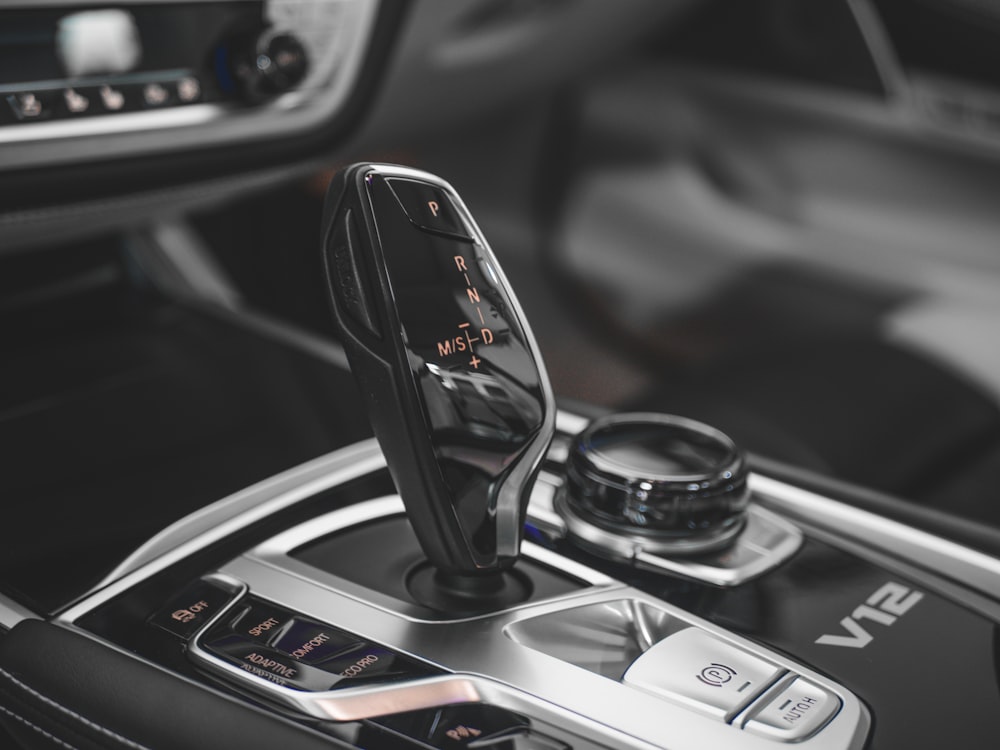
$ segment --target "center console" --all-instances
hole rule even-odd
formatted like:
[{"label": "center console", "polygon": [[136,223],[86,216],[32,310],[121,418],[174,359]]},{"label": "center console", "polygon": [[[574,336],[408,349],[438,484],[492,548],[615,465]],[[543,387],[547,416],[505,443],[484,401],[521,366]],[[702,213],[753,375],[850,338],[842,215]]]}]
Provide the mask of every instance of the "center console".
[{"label": "center console", "polygon": [[[531,329],[488,244],[453,187],[431,175],[398,166],[362,164],[347,169],[330,189],[324,226],[324,269],[334,314],[377,438],[347,447],[196,513],[149,541],[99,587],[57,616],[54,628],[182,681],[192,696],[220,695],[242,708],[306,730],[332,745],[389,748],[782,748],[825,748],[976,746],[996,740],[996,623],[1000,621],[1000,564],[996,559],[888,519],[751,471],[739,447],[711,426],[667,415],[641,413],[587,418],[556,410]],[[8,698],[33,681],[28,653],[45,651],[20,624],[0,644],[0,675]],[[70,657],[64,663],[78,694],[143,690],[143,683],[109,680]],[[20,700],[44,716],[43,703],[26,694]]]}]

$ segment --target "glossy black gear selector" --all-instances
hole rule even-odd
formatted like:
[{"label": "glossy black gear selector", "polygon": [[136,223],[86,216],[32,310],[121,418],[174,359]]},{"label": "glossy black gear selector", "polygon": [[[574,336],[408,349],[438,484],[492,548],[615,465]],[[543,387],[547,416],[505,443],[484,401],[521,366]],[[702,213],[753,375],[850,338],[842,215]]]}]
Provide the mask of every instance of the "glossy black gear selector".
[{"label": "glossy black gear selector", "polygon": [[324,263],[335,318],[377,436],[415,532],[432,565],[448,574],[480,577],[512,566],[518,556],[529,491],[555,426],[551,390],[536,345],[517,302],[490,248],[454,189],[433,175],[402,167],[362,164],[349,167],[330,185],[324,222]]}]

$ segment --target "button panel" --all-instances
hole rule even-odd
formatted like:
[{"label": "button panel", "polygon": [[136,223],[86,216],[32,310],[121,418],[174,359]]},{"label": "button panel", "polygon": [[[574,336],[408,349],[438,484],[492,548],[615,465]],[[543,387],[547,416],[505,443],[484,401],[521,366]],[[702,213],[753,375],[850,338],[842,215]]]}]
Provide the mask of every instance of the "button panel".
[{"label": "button panel", "polygon": [[776,665],[732,645],[701,629],[690,627],[673,634],[656,644],[636,660],[624,675],[623,682],[686,704],[728,722],[779,677],[785,671]]},{"label": "button panel", "polygon": [[431,676],[441,672],[394,651],[337,628],[303,617],[271,603],[250,596],[234,609],[236,616],[224,618],[199,639],[200,645],[213,655],[255,677],[289,688],[306,691],[322,691]]},{"label": "button panel", "polygon": [[841,707],[840,699],[829,692],[802,677],[797,677],[778,693],[766,700],[761,700],[762,706],[750,713],[749,717],[743,724],[744,730],[769,738],[788,742],[799,741],[813,734],[827,723]]}]

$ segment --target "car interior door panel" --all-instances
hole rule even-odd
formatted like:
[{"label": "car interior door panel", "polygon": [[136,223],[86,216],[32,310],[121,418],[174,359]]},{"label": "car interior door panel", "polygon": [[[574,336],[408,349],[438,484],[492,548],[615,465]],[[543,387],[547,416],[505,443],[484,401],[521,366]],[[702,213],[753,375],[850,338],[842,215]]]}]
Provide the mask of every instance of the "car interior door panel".
[{"label": "car interior door panel", "polygon": [[24,750],[318,748],[425,750],[771,749],[850,750],[996,746],[1000,740],[1000,512],[993,496],[1000,479],[1000,270],[995,196],[1000,188],[1000,12],[973,0],[412,0],[0,1],[0,730],[0,747]]}]

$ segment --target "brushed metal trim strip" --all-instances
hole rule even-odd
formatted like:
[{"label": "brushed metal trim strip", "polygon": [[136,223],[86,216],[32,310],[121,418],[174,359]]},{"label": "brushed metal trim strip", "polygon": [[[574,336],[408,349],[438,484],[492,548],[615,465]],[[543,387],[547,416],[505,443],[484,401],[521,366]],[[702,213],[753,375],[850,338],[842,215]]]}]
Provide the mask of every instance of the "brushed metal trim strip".
[{"label": "brushed metal trim strip", "polygon": [[384,467],[386,461],[373,438],[328,454],[263,481],[208,506],[182,519],[154,537],[79,600],[59,615],[58,622],[70,623],[136,584],[201,549],[251,524],[313,495]]},{"label": "brushed metal trim strip", "polygon": [[40,616],[24,606],[0,593],[0,628],[11,629],[21,621],[29,619],[42,619]]},{"label": "brushed metal trim strip", "polygon": [[759,474],[751,474],[750,485],[762,504],[788,518],[796,519],[904,560],[917,567],[942,576],[1000,601],[1000,560],[929,533],[904,524]]}]

